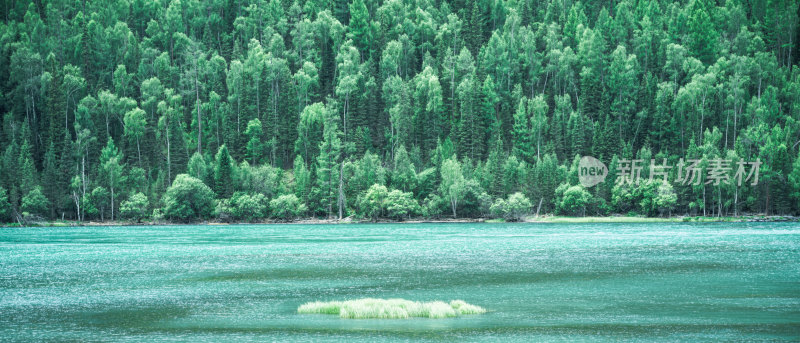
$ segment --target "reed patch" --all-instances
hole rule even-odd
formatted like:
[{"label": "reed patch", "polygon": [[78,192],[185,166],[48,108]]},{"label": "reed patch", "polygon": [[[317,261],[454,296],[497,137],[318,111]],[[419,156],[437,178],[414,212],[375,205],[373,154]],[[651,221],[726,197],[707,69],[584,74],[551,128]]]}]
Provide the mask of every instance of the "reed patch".
[{"label": "reed patch", "polygon": [[444,318],[457,317],[462,315],[481,314],[486,312],[485,308],[467,303],[461,300],[453,300],[448,303],[442,301],[420,302],[401,299],[384,299],[367,298],[361,299],[342,301],[318,302],[309,302],[298,307],[297,311],[301,314],[328,314],[337,315],[341,318],[350,319],[402,319],[414,317],[427,318]]}]

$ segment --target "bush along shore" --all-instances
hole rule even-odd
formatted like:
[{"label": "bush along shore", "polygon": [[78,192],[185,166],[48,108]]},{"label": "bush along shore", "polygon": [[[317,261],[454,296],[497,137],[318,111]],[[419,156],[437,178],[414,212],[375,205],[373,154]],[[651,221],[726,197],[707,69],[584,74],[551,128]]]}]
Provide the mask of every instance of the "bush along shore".
[{"label": "bush along shore", "polygon": [[[254,192],[235,191],[227,198],[222,198],[200,178],[180,173],[165,191],[160,203],[153,205],[145,194],[139,192],[131,194],[119,203],[119,209],[114,212],[112,204],[100,201],[83,202],[81,220],[66,220],[54,221],[40,215],[47,205],[47,199],[37,192],[23,198],[22,214],[8,203],[8,196],[0,187],[0,212],[12,226],[103,225],[128,224],[233,223],[289,223],[415,222],[428,221],[454,222],[475,221],[508,222],[560,222],[564,223],[597,222],[720,221],[781,221],[798,220],[792,216],[745,215],[737,216],[701,216],[672,216],[677,197],[667,183],[643,182],[626,191],[624,198],[617,199],[609,205],[583,187],[563,183],[555,190],[553,199],[540,198],[536,205],[522,192],[514,192],[506,197],[492,197],[474,180],[467,180],[457,159],[449,159],[444,162],[438,176],[439,187],[421,201],[414,193],[387,187],[383,178],[366,188],[337,212],[333,210],[334,202],[330,201],[326,217],[321,215],[324,211],[315,211],[308,208],[307,203],[321,204],[316,200],[290,192],[293,174],[282,173],[279,169],[265,166],[250,171],[246,162],[239,168],[233,168],[233,164],[227,163],[234,181],[246,177],[249,183],[262,182],[248,187],[261,187],[272,191]],[[107,199],[105,188],[99,187],[92,192],[100,193],[96,199]],[[369,163],[370,167],[365,169],[385,173],[379,164]],[[550,204],[551,213],[539,214],[545,203]],[[570,177],[577,177],[577,165],[568,171]],[[628,209],[627,215],[615,215],[613,210]],[[630,206],[631,199],[639,206]],[[220,164],[216,170],[224,168]]]}]

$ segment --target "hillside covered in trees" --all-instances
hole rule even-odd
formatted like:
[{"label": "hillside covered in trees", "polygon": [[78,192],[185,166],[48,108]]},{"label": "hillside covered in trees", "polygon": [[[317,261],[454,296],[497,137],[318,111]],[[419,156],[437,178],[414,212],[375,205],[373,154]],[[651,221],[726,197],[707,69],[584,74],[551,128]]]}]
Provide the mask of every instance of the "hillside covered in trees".
[{"label": "hillside covered in trees", "polygon": [[[800,91],[798,3],[793,0],[588,1],[556,0],[105,0],[2,0],[0,30],[0,154],[0,221],[23,221],[25,217],[68,220],[167,219],[176,221],[290,219],[299,217],[378,218],[497,216],[514,219],[531,212],[576,215],[641,214],[735,215],[745,213],[800,213]],[[731,160],[735,172],[736,161],[762,161],[758,185],[662,183],[658,180],[619,185],[610,180],[588,189],[579,184],[577,160],[588,154],[606,163],[613,177],[620,159],[643,159],[645,179],[652,159],[676,165],[680,159]]]}]

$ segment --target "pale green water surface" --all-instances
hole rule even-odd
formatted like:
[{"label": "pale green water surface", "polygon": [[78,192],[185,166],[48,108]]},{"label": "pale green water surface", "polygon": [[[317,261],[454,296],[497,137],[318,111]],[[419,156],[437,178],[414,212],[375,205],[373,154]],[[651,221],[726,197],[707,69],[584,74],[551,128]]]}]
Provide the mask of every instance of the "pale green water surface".
[{"label": "pale green water surface", "polygon": [[[800,223],[660,223],[656,224],[465,224],[271,225],[134,227],[0,228],[0,341],[366,341],[681,341],[800,341]],[[490,309],[488,314],[445,319],[349,320],[333,316],[296,314],[297,306],[308,301],[357,299],[362,297],[401,298],[419,301],[460,299]]]}]

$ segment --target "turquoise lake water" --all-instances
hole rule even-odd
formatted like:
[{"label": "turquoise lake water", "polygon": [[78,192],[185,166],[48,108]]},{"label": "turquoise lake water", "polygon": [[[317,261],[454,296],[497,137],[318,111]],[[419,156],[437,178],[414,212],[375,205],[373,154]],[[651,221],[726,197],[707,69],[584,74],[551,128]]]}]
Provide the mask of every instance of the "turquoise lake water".
[{"label": "turquoise lake water", "polygon": [[[0,228],[0,341],[327,341],[567,341],[800,341],[800,223],[618,224],[475,224],[429,224],[283,225],[35,228]],[[487,314],[444,319],[350,320],[327,315],[297,315],[296,308],[307,301],[366,298],[402,298],[419,301],[461,299],[491,310]]]}]

